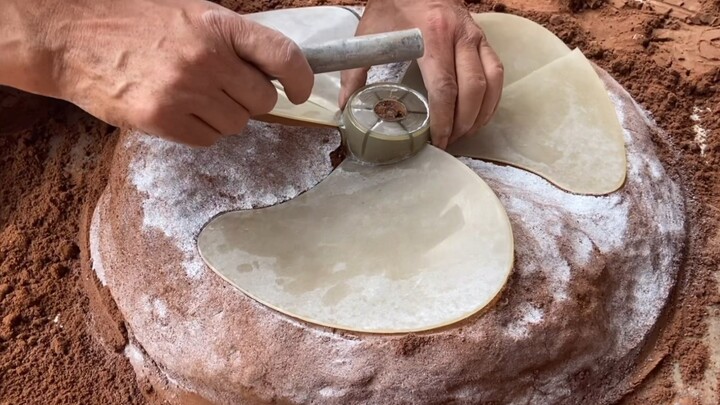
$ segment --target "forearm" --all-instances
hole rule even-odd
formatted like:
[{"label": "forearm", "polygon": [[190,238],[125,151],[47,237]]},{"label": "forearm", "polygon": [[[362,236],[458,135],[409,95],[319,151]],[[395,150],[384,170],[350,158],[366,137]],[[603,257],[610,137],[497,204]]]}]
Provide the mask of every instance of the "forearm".
[{"label": "forearm", "polygon": [[61,36],[54,32],[50,22],[63,5],[62,1],[34,0],[0,0],[0,84],[10,86],[30,92],[46,95],[54,95],[57,91],[56,79],[58,74],[57,55],[63,52]]}]

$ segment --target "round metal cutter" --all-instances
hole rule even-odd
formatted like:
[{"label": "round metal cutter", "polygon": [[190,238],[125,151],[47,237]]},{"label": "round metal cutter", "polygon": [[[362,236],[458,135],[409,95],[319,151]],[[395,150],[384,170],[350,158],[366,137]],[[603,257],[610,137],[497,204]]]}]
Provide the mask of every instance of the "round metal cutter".
[{"label": "round metal cutter", "polygon": [[399,162],[416,154],[426,145],[429,139],[429,111],[427,101],[423,95],[408,87],[392,83],[378,83],[363,87],[350,97],[342,116],[340,128],[346,149],[352,156],[361,161],[376,164],[387,164]]}]

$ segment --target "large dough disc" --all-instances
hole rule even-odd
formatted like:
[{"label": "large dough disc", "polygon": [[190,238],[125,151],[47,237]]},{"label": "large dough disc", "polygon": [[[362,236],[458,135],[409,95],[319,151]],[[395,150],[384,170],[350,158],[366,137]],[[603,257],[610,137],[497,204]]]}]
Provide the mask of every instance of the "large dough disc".
[{"label": "large dough disc", "polygon": [[393,333],[420,331],[448,325],[476,313],[491,302],[504,286],[513,265],[513,235],[505,210],[491,189],[467,167],[450,155],[433,147],[426,147],[418,155],[395,165],[376,167],[364,166],[348,159],[316,187],[288,202],[267,208],[229,212],[214,218],[198,236],[199,252],[211,268],[228,281],[258,301],[288,315],[321,325],[360,332]]}]

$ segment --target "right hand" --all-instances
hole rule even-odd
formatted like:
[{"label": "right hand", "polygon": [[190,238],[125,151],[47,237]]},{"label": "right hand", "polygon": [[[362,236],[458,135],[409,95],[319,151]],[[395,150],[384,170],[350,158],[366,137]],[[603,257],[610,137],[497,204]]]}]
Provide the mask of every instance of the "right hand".
[{"label": "right hand", "polygon": [[241,133],[250,117],[268,113],[274,108],[279,94],[268,77],[278,78],[291,102],[299,105],[309,98],[314,82],[313,72],[297,44],[278,32],[247,19],[225,8],[203,0],[94,0],[70,0],[60,6],[60,15],[53,21],[54,27],[49,34],[59,38],[63,56],[55,68],[57,72],[56,94],[46,94],[70,101],[95,116],[114,126],[135,129],[191,145],[210,145],[222,136]]}]

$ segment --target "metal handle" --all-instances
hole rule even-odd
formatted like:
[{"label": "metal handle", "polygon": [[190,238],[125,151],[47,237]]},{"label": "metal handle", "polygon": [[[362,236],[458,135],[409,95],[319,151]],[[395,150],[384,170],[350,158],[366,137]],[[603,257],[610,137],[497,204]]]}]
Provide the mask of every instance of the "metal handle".
[{"label": "metal handle", "polygon": [[302,49],[314,73],[324,73],[378,65],[408,61],[422,57],[424,53],[424,44],[421,31],[417,28],[406,30],[359,36],[306,46]]}]

